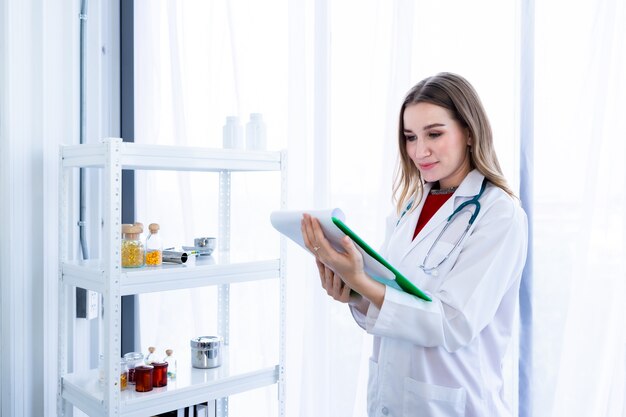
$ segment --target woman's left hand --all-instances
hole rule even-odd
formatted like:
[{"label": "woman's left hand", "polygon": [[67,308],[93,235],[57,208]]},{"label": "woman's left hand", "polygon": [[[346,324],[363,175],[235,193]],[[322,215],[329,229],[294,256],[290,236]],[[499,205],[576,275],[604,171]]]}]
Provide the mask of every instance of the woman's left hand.
[{"label": "woman's left hand", "polygon": [[316,264],[318,268],[321,284],[324,289],[327,293],[330,296],[334,299],[343,303],[355,303],[361,299],[360,295],[354,293],[348,285],[336,274],[330,268],[323,264],[320,260],[316,258]]}]

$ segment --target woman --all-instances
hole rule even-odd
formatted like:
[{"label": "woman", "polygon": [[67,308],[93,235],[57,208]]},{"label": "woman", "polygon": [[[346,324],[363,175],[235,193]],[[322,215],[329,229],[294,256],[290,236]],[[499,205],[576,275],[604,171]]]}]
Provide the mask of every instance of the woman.
[{"label": "woman", "polygon": [[[336,300],[349,304],[356,322],[375,338],[368,387],[368,416],[458,416],[479,417],[512,415],[503,395],[502,363],[510,340],[527,246],[527,218],[503,177],[494,149],[490,124],[476,92],[465,79],[455,74],[442,73],[424,80],[410,90],[401,108],[399,128],[399,164],[394,185],[395,213],[388,218],[386,238],[380,253],[413,283],[433,298],[429,302],[375,281],[364,272],[362,257],[348,237],[341,241],[345,252],[335,251],[325,238],[317,220],[306,214],[302,221],[303,239],[315,256],[323,288]],[[480,210],[473,204],[460,206],[473,199],[478,201]],[[459,206],[460,211],[447,221]]]}]

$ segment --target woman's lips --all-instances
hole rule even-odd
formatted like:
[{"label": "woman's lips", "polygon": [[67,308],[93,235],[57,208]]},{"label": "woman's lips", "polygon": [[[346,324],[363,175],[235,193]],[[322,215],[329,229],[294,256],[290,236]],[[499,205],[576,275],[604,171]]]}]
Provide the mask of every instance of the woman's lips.
[{"label": "woman's lips", "polygon": [[432,168],[436,165],[436,162],[431,163],[419,164],[418,165],[421,170],[428,170]]}]

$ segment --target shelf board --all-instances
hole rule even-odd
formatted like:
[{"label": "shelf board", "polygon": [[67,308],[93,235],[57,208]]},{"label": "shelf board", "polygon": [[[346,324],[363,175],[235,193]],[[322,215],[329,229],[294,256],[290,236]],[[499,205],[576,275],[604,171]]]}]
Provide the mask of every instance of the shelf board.
[{"label": "shelf board", "polygon": [[[260,280],[278,278],[280,270],[280,263],[278,259],[260,261],[238,262],[222,262],[211,256],[202,256],[195,262],[191,261],[187,264],[164,264],[160,267],[122,268],[120,280],[120,295],[127,295],[207,286],[221,284],[256,281]],[[97,259],[87,261],[78,261],[62,262],[61,267],[64,283],[98,292],[103,294],[105,287],[105,275],[103,265]]]},{"label": "shelf board", "polygon": [[[155,388],[149,392],[136,392],[133,385],[129,384],[127,389],[120,393],[119,416],[138,417],[149,416],[232,395],[253,389],[276,384],[279,379],[279,366],[275,365],[267,368],[252,370],[233,369],[229,366],[228,349],[224,349],[223,363],[221,367],[210,369],[198,369],[187,366],[183,367],[179,364],[176,380],[169,379],[166,387]],[[89,415],[96,416],[105,416],[103,387],[98,381],[98,371],[94,369],[80,374],[68,374],[62,378],[62,397]]]},{"label": "shelf board", "polygon": [[[126,142],[121,142],[119,159],[122,169],[161,170],[190,171],[211,171],[215,172],[224,170],[235,171],[279,171],[281,167],[281,152],[259,151],[247,151],[231,149],[220,149],[193,147],[183,147],[160,145],[145,145]],[[92,145],[70,145],[61,147],[63,167],[104,167],[105,163],[108,143]]]}]

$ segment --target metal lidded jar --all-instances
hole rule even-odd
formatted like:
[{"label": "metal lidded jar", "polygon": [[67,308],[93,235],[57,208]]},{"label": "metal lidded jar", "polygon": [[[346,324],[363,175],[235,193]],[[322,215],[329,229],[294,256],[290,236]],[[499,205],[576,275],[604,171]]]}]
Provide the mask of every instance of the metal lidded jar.
[{"label": "metal lidded jar", "polygon": [[219,367],[222,362],[222,356],[221,351],[223,342],[223,338],[219,336],[202,336],[191,339],[190,344],[191,348],[192,366],[195,368],[205,369]]}]

